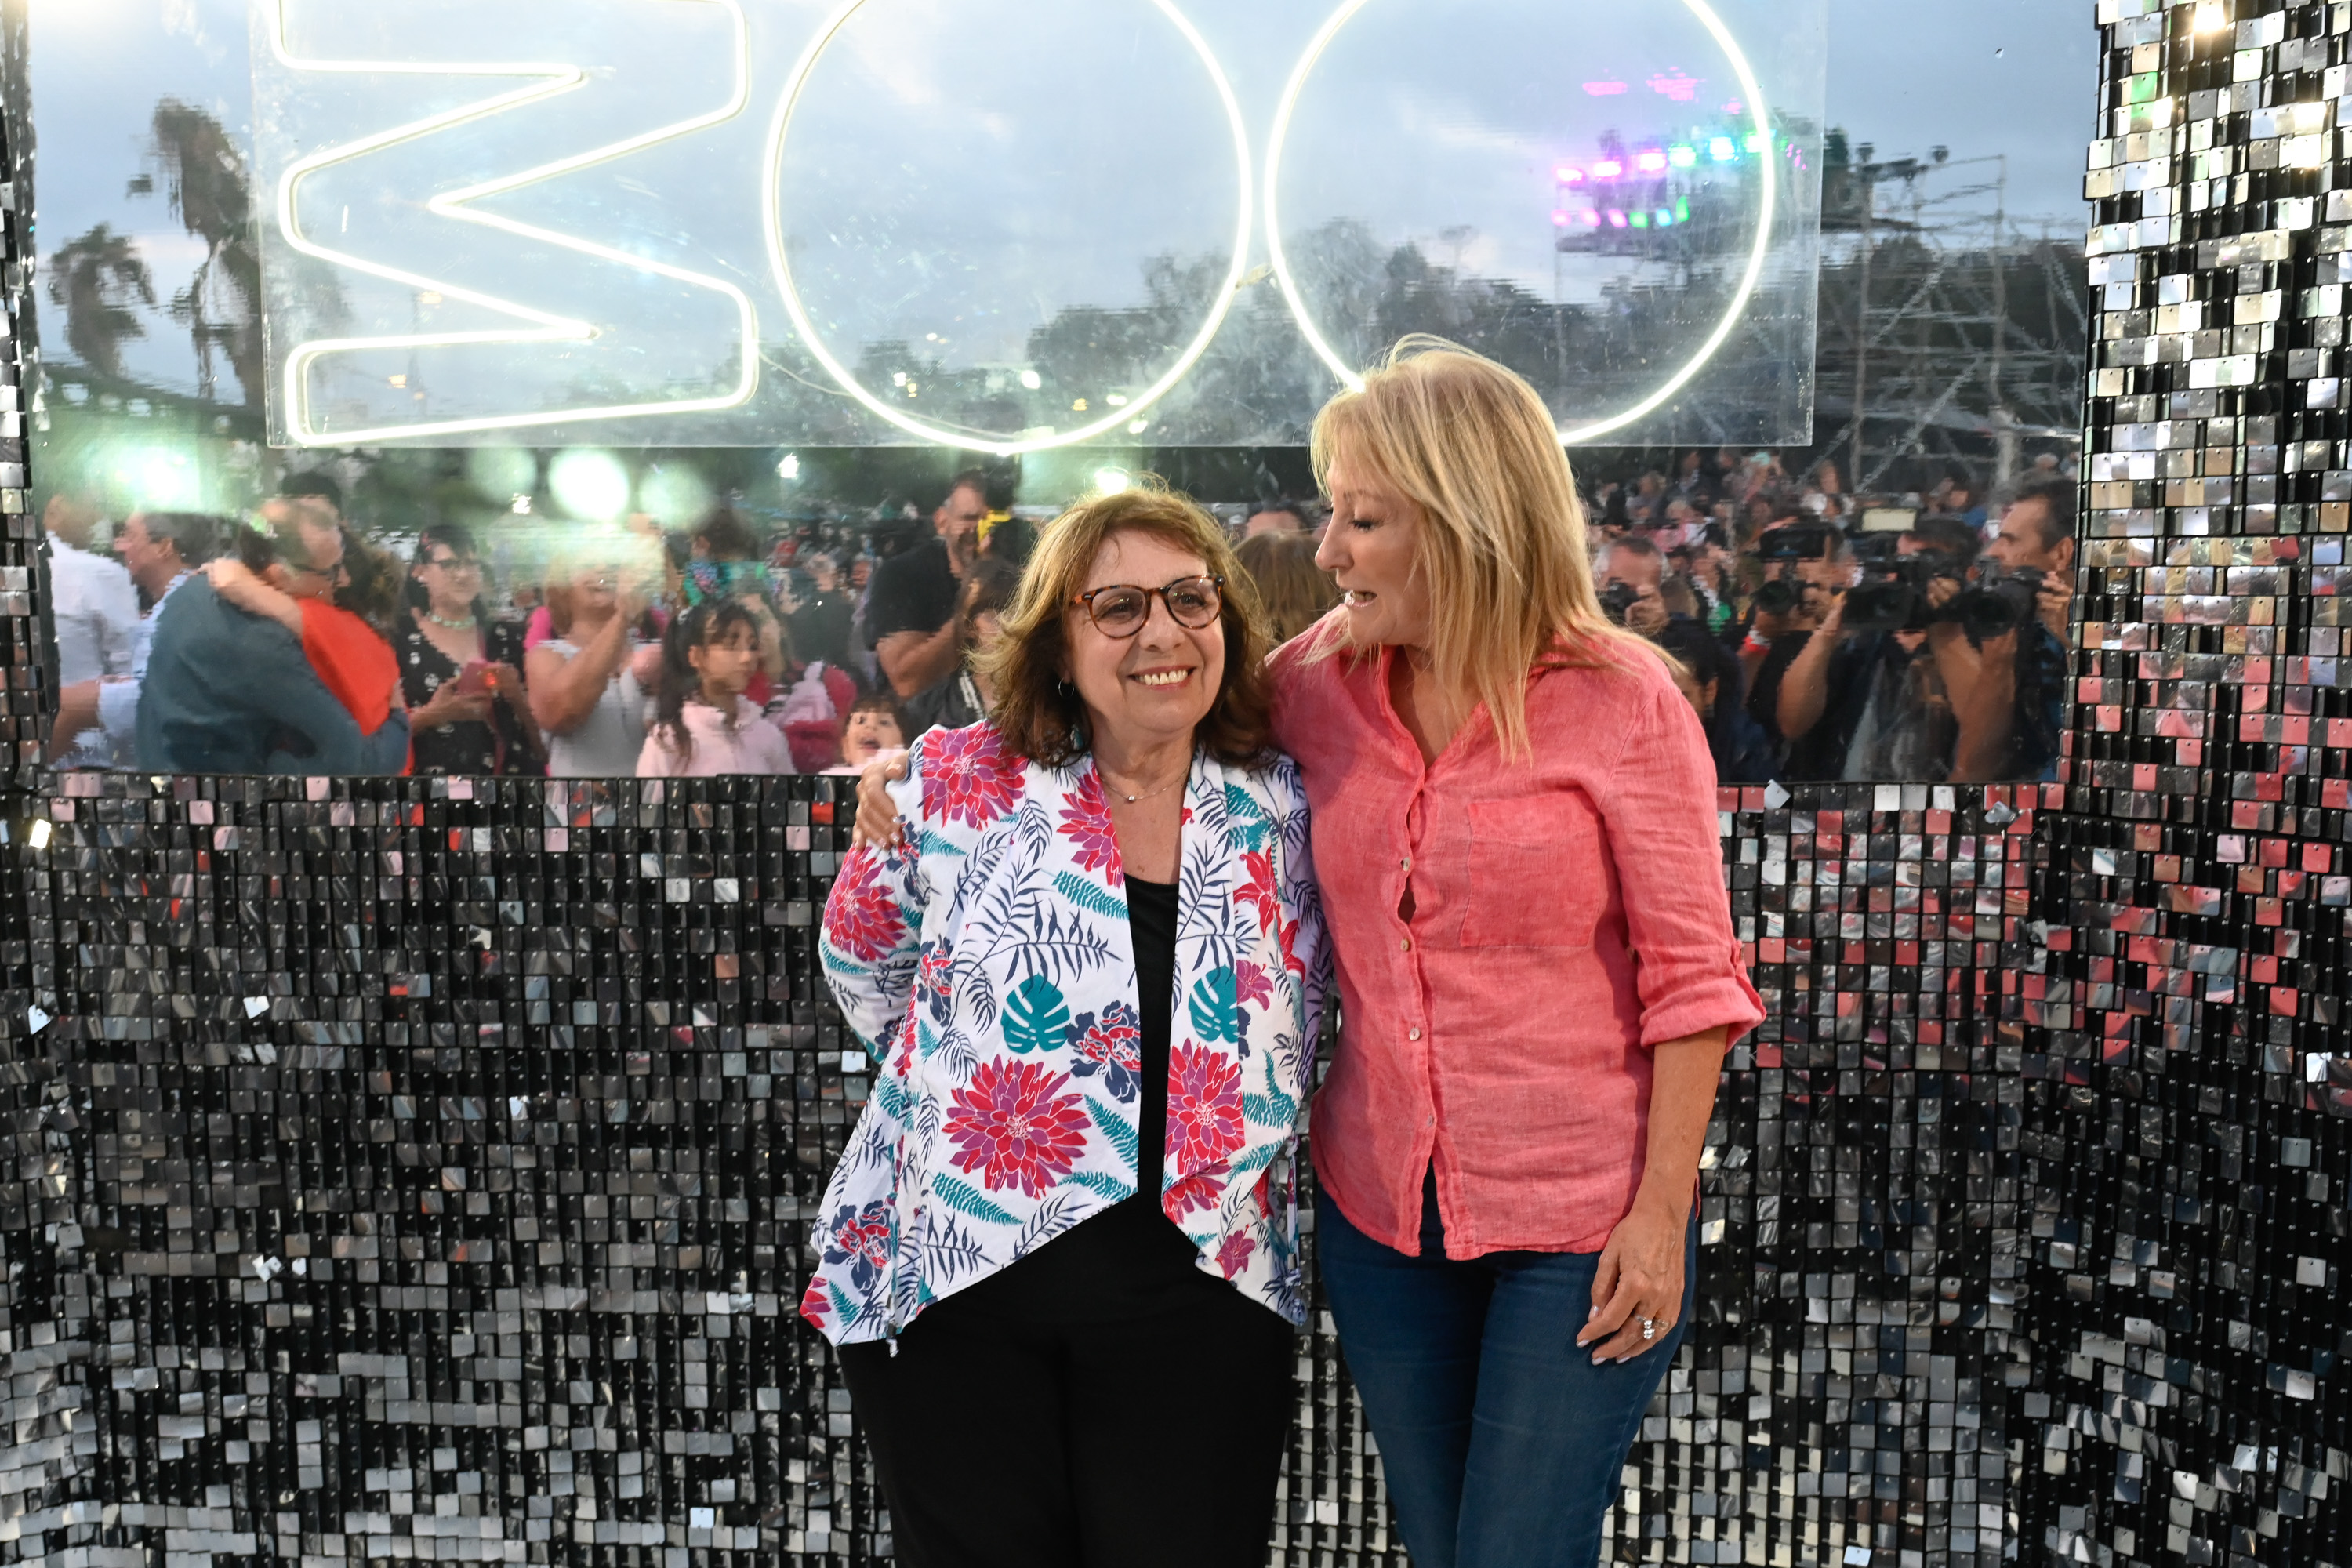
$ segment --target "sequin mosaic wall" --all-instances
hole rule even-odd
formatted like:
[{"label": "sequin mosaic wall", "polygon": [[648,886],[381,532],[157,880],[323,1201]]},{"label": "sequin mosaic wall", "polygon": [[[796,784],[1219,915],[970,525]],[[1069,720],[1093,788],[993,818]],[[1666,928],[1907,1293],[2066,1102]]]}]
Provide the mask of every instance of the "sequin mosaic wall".
[{"label": "sequin mosaic wall", "polygon": [[[2352,1265],[2352,1053],[2336,1050],[2352,882],[2352,703],[2338,688],[2352,532],[2352,411],[2343,397],[2344,287],[2352,281],[2352,123],[2337,128],[2352,6],[2100,0],[2108,45],[2089,190],[2101,203],[2077,702],[2061,783],[2002,790],[1852,785],[1722,801],[1731,900],[1774,1019],[1729,1062],[1705,1187],[1702,1318],[1636,1444],[1608,1550],[1615,1561],[1767,1564],[2351,1564],[2341,1273]],[[10,1375],[0,1468],[0,1559],[93,1565],[278,1556],[311,1567],[384,1556],[644,1568],[887,1559],[890,1531],[828,1352],[788,1315],[806,1269],[808,1213],[866,1085],[815,980],[811,926],[843,842],[829,781],[544,783],[71,779],[26,772],[45,694],[12,344],[0,371],[0,738],[16,760],[0,910],[0,1350]],[[1321,1568],[1403,1563],[1327,1317],[1298,1357],[1298,1416],[1271,1560]],[[27,288],[12,211],[6,290]]]}]

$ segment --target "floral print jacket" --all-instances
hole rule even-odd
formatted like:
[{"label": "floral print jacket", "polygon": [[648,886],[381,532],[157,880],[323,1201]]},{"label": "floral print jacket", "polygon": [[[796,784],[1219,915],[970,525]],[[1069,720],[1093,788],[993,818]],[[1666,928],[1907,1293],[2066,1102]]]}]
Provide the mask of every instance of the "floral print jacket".
[{"label": "floral print jacket", "polygon": [[[908,844],[888,854],[863,847],[845,858],[824,911],[822,957],[845,1016],[878,1064],[874,1093],[829,1184],[814,1239],[822,1259],[802,1301],[802,1314],[836,1344],[892,1338],[929,1304],[987,1277],[1135,1193],[1139,1049],[1137,980],[1121,868],[1101,784],[1090,760],[1054,769],[1013,754],[991,724],[926,733],[909,753],[909,775],[895,788]],[[1292,1159],[1328,982],[1328,956],[1308,848],[1307,800],[1288,760],[1250,772],[1199,754],[1186,784],[1162,1208],[1199,1247],[1199,1264],[1296,1323],[1303,1321]]]}]

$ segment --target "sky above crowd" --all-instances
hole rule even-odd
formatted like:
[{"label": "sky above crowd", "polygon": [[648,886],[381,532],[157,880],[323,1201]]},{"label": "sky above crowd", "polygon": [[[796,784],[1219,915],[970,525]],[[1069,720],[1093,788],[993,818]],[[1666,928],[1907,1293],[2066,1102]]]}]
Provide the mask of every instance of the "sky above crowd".
[{"label": "sky above crowd", "polygon": [[[2092,132],[2098,38],[2089,0],[1827,0],[1824,121],[1885,158],[1926,156],[1940,145],[1956,160],[2006,157],[2008,216],[2024,232],[2078,237],[2086,218],[2081,193],[2084,148]],[[243,0],[32,0],[32,89],[40,149],[36,184],[39,247],[48,253],[102,223],[131,237],[153,274],[157,299],[146,337],[125,345],[127,368],[158,385],[194,387],[194,366],[186,331],[168,320],[168,303],[204,258],[204,247],[174,221],[160,194],[134,195],[152,107],[164,96],[196,104],[250,143],[255,121]],[[1154,178],[1151,139],[1102,146],[1098,155],[1127,160],[1118,198],[1147,215],[1154,199],[1214,210],[1223,188],[1215,179]],[[1289,46],[1233,52],[1234,85],[1247,102],[1271,102],[1280,88]],[[1166,158],[1221,158],[1213,116],[1186,110],[1207,133],[1161,132]],[[1428,0],[1423,16],[1524,5],[1535,0]],[[1131,278],[1135,253],[1151,240],[1105,247],[1100,265]],[[1941,175],[1937,192],[1990,181],[1994,165]],[[1432,56],[1431,77],[1475,80],[1477,68]],[[1659,1],[1639,15],[1645,26],[1660,16],[1691,26],[1679,9]],[[1185,105],[1200,89],[1171,78],[1161,96]],[[1345,127],[1345,96],[1332,96],[1319,112]],[[693,184],[691,155],[682,153],[671,184]],[[1990,211],[1989,190],[1958,200],[1970,212]],[[1487,52],[1496,69],[1516,68],[1507,51]],[[854,126],[854,99],[829,124]],[[1761,0],[1723,0],[1727,17]],[[1300,122],[1311,133],[1318,105],[1308,98]],[[1086,85],[1115,100],[1117,83]],[[1559,9],[1549,2],[1538,10],[1549,26]],[[1464,263],[1475,268],[1483,260],[1475,243]],[[1388,125],[1366,131],[1395,138],[1404,133]],[[1205,18],[1223,0],[1197,0]]]}]

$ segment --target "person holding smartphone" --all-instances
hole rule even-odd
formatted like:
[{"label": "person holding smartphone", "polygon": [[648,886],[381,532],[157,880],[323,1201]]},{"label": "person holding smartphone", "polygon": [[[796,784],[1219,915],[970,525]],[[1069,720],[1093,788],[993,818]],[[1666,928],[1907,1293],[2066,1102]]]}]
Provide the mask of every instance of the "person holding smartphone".
[{"label": "person holding smartphone", "polygon": [[483,591],[484,573],[472,534],[461,525],[436,521],[420,533],[405,589],[407,606],[394,642],[401,680],[412,719],[414,771],[419,774],[536,774],[545,760],[520,668],[523,658],[520,627],[492,621]]}]

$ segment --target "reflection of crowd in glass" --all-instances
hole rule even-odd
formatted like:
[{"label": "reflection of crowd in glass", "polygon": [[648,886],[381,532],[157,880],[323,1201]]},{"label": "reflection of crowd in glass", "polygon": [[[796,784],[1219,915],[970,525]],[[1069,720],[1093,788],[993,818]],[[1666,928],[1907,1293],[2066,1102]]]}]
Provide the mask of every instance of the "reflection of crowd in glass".
[{"label": "reflection of crowd in glass", "polygon": [[[350,526],[332,479],[303,474],[244,521],[177,512],[134,512],[99,551],[96,509],[68,494],[46,504],[62,694],[52,753],[60,765],[151,771],[680,776],[852,770],[929,728],[977,722],[995,701],[982,655],[999,637],[1037,530],[993,504],[985,474],[959,474],[929,515],[766,529],[725,506],[673,532],[641,516],[614,525],[558,524],[552,551],[526,563],[486,557],[486,541],[458,523],[434,521],[395,559]],[[2073,482],[2047,458],[1988,508],[1959,469],[1927,495],[1859,502],[1826,463],[1794,479],[1775,458],[1691,453],[1665,471],[1601,485],[1588,506],[1597,579],[1608,614],[1673,655],[1681,688],[1706,729],[1722,782],[2034,780],[2054,773],[2074,560]],[[1258,586],[1278,643],[1304,630],[1336,603],[1308,507],[1277,500],[1237,521],[1239,561]]]},{"label": "reflection of crowd in glass", "polygon": [[1826,462],[1794,479],[1775,458],[1685,453],[1673,469],[1601,486],[1591,510],[1597,580],[1612,617],[1654,640],[1681,665],[1679,683],[1707,731],[1722,781],[2020,781],[2054,777],[2073,588],[2074,483],[2047,458],[1987,508],[1972,478],[1957,467],[1928,494],[1857,500]]},{"label": "reflection of crowd in glass", "polygon": [[[959,728],[984,717],[995,697],[977,655],[995,641],[1037,533],[1032,521],[992,507],[985,474],[959,474],[924,527],[911,508],[881,521],[763,528],[725,506],[673,533],[643,516],[610,526],[565,522],[546,532],[554,549],[525,564],[487,553],[503,542],[447,521],[426,524],[400,558],[371,542],[344,518],[341,488],[326,475],[296,475],[248,519],[133,511],[101,548],[97,506],[67,492],[44,503],[63,692],[50,754],[58,766],[163,772],[594,776],[851,772],[935,724]],[[1288,630],[1303,629],[1335,602],[1301,509],[1285,501],[1249,518],[1248,558]]]}]

